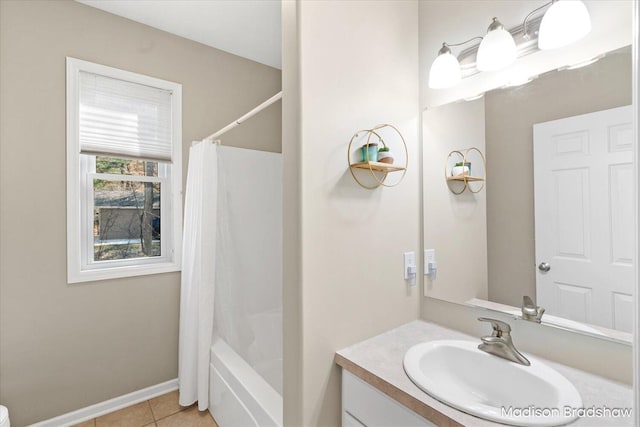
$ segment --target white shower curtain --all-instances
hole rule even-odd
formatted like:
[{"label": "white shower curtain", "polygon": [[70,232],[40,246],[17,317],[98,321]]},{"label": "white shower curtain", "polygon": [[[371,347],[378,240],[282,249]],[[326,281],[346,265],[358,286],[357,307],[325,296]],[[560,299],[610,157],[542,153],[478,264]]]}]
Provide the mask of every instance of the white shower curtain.
[{"label": "white shower curtain", "polygon": [[212,338],[216,265],[216,251],[218,188],[218,145],[204,141],[192,145],[190,150],[185,202],[181,284],[179,347],[179,404],[186,407],[197,401],[199,410],[206,410],[209,404],[209,354]]}]

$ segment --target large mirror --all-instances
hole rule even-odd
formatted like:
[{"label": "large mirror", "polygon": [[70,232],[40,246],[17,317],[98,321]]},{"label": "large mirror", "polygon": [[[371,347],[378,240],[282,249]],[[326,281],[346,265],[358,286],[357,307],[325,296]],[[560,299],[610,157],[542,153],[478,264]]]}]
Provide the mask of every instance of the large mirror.
[{"label": "large mirror", "polygon": [[[591,61],[550,71],[535,77],[529,83],[489,91],[479,98],[463,100],[426,110],[423,115],[424,225],[424,248],[435,250],[434,271],[425,277],[425,296],[497,310],[521,317],[524,295],[546,310],[541,319],[542,323],[631,343],[633,316],[635,204],[634,187],[631,47],[627,46],[603,53]],[[477,147],[486,157],[486,184],[480,192],[460,191],[460,180],[450,178],[455,174],[475,175],[476,165],[448,164],[447,157],[453,151],[463,152],[470,147]]]}]

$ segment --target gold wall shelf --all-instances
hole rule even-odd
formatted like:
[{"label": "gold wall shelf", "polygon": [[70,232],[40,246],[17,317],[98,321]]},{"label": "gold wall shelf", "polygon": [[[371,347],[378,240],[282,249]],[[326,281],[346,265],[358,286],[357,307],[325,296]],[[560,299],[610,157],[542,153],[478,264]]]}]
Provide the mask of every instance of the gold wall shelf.
[{"label": "gold wall shelf", "polygon": [[[369,129],[359,130],[353,135],[349,143],[347,153],[347,159],[350,172],[355,181],[362,187],[368,189],[374,189],[380,186],[393,187],[399,184],[405,176],[408,163],[408,151],[406,143],[403,136],[395,126],[388,124],[382,124]],[[379,132],[386,128],[391,128],[400,138],[404,152],[404,165],[374,161],[368,161],[352,162],[353,153],[352,148],[353,143],[362,133],[366,133],[367,138],[365,145],[373,145],[378,143],[371,141],[372,136],[376,138],[378,142],[382,143],[383,147],[388,147]],[[365,183],[356,175],[355,170],[369,170],[373,179],[371,185]],[[400,177],[394,184],[389,184],[385,182],[389,173],[402,172]]]},{"label": "gold wall shelf", "polygon": [[[482,152],[477,147],[472,147],[467,149],[450,151],[445,164],[445,179],[450,191],[457,195],[461,194],[467,189],[473,193],[479,193],[485,187],[486,177],[486,161]],[[477,168],[472,168],[479,163],[470,162],[470,155],[474,154],[477,156],[482,166],[482,173],[477,173]],[[454,175],[453,167],[462,167],[462,172]],[[472,187],[469,183],[481,183],[481,185]],[[469,171],[465,171],[466,164],[469,164]],[[454,166],[459,162],[464,166]]]},{"label": "gold wall shelf", "polygon": [[363,162],[351,164],[351,168],[362,169],[371,169],[375,171],[384,172],[390,172],[401,171],[406,170],[406,168],[390,164],[378,162],[368,161],[370,162]]}]

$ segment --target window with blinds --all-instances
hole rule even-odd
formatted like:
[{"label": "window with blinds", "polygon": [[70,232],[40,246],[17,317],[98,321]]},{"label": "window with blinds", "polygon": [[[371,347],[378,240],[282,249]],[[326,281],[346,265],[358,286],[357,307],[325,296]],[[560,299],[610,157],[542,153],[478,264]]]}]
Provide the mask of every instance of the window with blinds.
[{"label": "window with blinds", "polygon": [[175,83],[67,57],[67,131],[68,245],[69,283],[173,271],[180,268],[181,224],[181,86]]},{"label": "window with blinds", "polygon": [[84,154],[104,154],[129,158],[139,158],[160,161],[171,161],[172,153],[172,118],[171,91],[141,84],[81,71],[79,75],[79,134],[80,152]]}]

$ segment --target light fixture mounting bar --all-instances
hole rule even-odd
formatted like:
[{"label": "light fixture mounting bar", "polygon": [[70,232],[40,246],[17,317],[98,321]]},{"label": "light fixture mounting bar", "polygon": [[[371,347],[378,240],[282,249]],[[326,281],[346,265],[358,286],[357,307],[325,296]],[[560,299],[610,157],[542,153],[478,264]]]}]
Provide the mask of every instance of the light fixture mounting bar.
[{"label": "light fixture mounting bar", "polygon": [[[537,41],[538,30],[540,26],[543,16],[539,16],[527,22],[526,26],[529,36],[525,38],[525,23],[508,30],[515,40],[518,51],[516,56],[521,57],[530,54],[538,50],[536,41]],[[471,75],[477,73],[475,66],[476,58],[479,45],[478,43],[460,52],[457,57],[461,65],[462,70],[465,76]],[[468,71],[473,70],[472,73]]]},{"label": "light fixture mounting bar", "polygon": [[[535,9],[528,14],[525,18],[522,25],[523,27],[523,37],[526,39],[530,38],[529,27],[529,18],[536,13],[552,5],[556,0],[553,0]],[[543,16],[542,14],[540,17],[539,16],[541,22]],[[539,29],[539,25],[538,23],[538,27]]]}]

